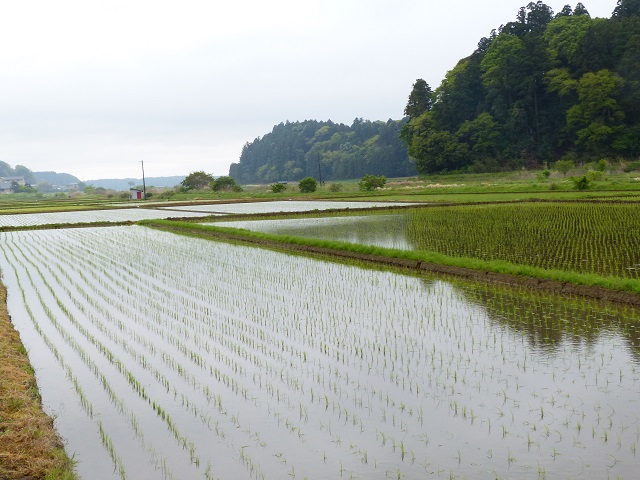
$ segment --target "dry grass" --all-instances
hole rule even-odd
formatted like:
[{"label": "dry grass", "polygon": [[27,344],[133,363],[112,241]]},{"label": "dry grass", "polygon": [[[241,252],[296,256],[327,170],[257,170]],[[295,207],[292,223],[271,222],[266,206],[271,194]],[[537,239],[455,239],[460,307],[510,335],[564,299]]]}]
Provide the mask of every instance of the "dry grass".
[{"label": "dry grass", "polygon": [[56,479],[71,480],[77,478],[73,471],[73,464],[64,451],[61,441],[54,428],[52,419],[42,411],[40,397],[33,372],[25,350],[7,312],[5,287],[0,283],[0,480],[15,480]]}]

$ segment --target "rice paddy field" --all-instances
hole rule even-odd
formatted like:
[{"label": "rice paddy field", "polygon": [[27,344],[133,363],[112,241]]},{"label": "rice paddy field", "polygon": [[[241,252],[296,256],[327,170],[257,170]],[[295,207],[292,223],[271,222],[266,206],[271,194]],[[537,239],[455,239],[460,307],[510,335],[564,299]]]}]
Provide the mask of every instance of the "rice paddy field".
[{"label": "rice paddy field", "polygon": [[220,225],[263,232],[343,241],[398,249],[440,253],[453,257],[463,257],[488,261],[503,261],[515,265],[525,265],[537,268],[628,279],[640,279],[640,206],[636,203],[535,203],[446,206],[409,209],[394,214],[306,219],[253,220],[225,222]]},{"label": "rice paddy field", "polygon": [[19,214],[10,214],[0,215],[0,227],[17,227],[72,224],[95,222],[115,222],[138,221],[146,219],[159,219],[179,216],[182,217],[203,217],[210,214],[193,212],[183,212],[177,213],[165,210],[138,208],[117,208],[119,209],[75,211]]},{"label": "rice paddy field", "polygon": [[290,212],[296,212],[319,211],[331,209],[364,209],[373,207],[407,205],[399,202],[358,202],[336,201],[272,201],[268,202],[242,203],[216,203],[205,205],[195,205],[148,208],[133,207],[127,208],[115,208],[99,210],[12,214],[0,214],[0,227],[19,227],[74,224],[96,222],[133,222],[150,219],[161,219],[173,217],[189,218],[205,217],[215,215]]},{"label": "rice paddy field", "polygon": [[500,260],[543,268],[626,278],[640,278],[640,207],[639,203],[617,204],[583,203],[525,203],[513,204],[487,205],[415,210],[408,218],[406,232],[415,249],[435,251],[455,256],[464,256],[489,260]]},{"label": "rice paddy field", "polygon": [[407,221],[407,213],[392,214],[358,215],[296,218],[259,220],[241,220],[205,223],[211,225],[217,225],[260,232],[340,241],[359,244],[406,250],[412,250],[413,246],[409,241],[405,232]]},{"label": "rice paddy field", "polygon": [[[161,232],[137,226],[0,233],[0,270],[8,291],[8,307],[36,371],[42,396],[71,452],[75,453],[82,479],[285,478],[315,479],[516,478],[636,478],[640,467],[640,313],[634,309],[430,276],[414,276]],[[557,244],[587,237],[581,230],[570,238],[559,226]],[[616,241],[628,246],[624,229],[613,229]],[[408,239],[418,245],[426,241],[416,229]],[[624,211],[618,221],[625,225],[634,214]],[[603,213],[593,223],[609,221]]]},{"label": "rice paddy field", "polygon": [[196,212],[226,214],[250,214],[288,212],[296,212],[319,211],[335,209],[365,209],[375,207],[385,207],[411,204],[403,202],[373,201],[297,201],[293,200],[291,201],[279,201],[259,202],[218,204],[163,207],[164,209],[189,211]]}]

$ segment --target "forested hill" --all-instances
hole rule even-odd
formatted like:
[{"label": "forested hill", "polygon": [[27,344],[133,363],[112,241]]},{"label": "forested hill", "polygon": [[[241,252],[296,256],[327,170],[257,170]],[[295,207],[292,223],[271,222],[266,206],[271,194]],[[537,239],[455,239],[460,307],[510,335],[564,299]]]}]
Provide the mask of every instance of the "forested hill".
[{"label": "forested hill", "polygon": [[515,20],[504,25],[479,42],[477,50],[467,58],[460,60],[434,92],[424,80],[418,79],[411,91],[405,113],[410,119],[401,132],[421,173],[450,171],[489,171],[539,166],[561,158],[576,160],[580,162],[620,157],[637,159],[640,154],[640,0],[619,0],[611,19],[591,18],[586,7],[579,2],[573,10],[569,5],[556,13],[541,1],[522,7]]},{"label": "forested hill", "polygon": [[308,120],[301,122],[286,122],[275,126],[271,132],[244,145],[239,162],[231,165],[229,175],[243,184],[298,180],[307,176],[312,176],[323,181],[340,179],[359,178],[366,174],[383,175],[390,177],[412,176],[416,174],[415,164],[409,159],[406,146],[399,137],[402,122],[391,120],[386,122],[355,119],[351,126],[325,121]]}]

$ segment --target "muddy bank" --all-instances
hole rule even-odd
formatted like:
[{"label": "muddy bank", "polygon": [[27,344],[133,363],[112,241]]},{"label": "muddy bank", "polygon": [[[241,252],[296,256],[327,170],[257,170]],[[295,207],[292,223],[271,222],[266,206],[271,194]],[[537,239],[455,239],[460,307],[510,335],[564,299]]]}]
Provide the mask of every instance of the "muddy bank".
[{"label": "muddy bank", "polygon": [[53,420],[43,411],[33,369],[30,364],[24,347],[7,311],[5,286],[0,283],[0,480],[33,480],[44,479],[73,480],[77,478],[73,470],[74,463],[65,453],[62,441],[55,430]]}]

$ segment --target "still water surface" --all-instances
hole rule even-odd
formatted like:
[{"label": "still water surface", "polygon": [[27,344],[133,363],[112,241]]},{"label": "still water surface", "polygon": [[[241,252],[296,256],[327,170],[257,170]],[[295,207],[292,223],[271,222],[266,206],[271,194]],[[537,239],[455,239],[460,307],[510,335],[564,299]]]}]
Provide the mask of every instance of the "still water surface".
[{"label": "still water surface", "polygon": [[0,266],[9,294],[9,310],[35,366],[43,398],[85,479],[231,478],[517,478],[636,478],[640,463],[636,452],[640,437],[640,317],[637,311],[430,276],[408,276],[247,247],[182,237],[139,227],[1,233]]}]

